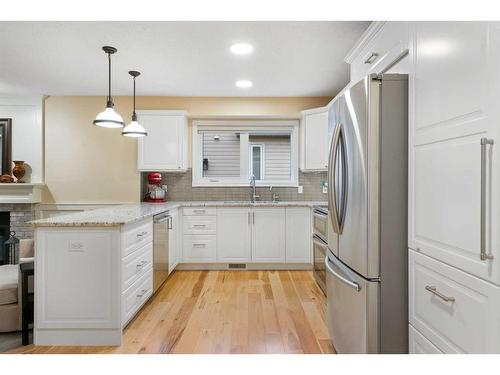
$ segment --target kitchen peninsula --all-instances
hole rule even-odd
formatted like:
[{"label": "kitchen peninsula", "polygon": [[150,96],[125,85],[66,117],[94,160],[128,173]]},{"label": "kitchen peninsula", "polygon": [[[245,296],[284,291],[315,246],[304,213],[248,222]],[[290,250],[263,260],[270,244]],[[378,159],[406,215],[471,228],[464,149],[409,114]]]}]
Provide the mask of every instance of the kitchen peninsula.
[{"label": "kitchen peninsula", "polygon": [[[227,269],[232,267],[240,269],[311,269],[311,207],[326,202],[306,202],[296,201],[284,202],[208,201],[204,202],[173,202],[161,204],[136,204],[115,206],[32,221],[35,227],[36,265],[35,316],[34,342],[38,345],[122,345],[122,330],[154,293],[153,281],[159,256],[167,262],[164,272],[169,273],[175,268],[184,269]],[[168,254],[157,256],[155,249],[157,240],[166,236],[155,233],[153,217],[163,213],[169,214]]]}]

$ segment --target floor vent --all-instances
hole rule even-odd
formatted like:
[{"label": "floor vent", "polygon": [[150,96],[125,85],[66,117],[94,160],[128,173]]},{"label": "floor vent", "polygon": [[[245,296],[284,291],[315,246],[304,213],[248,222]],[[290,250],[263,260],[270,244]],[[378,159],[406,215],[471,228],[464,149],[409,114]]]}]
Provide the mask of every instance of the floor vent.
[{"label": "floor vent", "polygon": [[228,264],[228,269],[246,269],[246,264]]}]

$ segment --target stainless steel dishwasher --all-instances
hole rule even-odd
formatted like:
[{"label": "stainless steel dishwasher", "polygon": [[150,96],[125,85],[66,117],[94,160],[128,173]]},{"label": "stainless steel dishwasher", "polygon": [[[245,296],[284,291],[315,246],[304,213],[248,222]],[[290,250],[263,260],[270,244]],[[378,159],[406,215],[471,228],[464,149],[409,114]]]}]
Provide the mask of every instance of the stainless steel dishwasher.
[{"label": "stainless steel dishwasher", "polygon": [[167,278],[169,273],[169,239],[170,231],[172,228],[172,219],[168,212],[164,212],[153,217],[154,230],[153,245],[153,292],[157,291]]}]

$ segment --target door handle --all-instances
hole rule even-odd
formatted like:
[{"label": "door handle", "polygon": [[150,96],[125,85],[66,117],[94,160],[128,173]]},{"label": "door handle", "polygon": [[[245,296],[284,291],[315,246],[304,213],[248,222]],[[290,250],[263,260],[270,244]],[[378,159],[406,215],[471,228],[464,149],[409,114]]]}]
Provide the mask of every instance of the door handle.
[{"label": "door handle", "polygon": [[480,214],[480,260],[491,260],[495,257],[486,253],[486,173],[486,161],[487,163],[486,151],[487,145],[494,145],[494,140],[486,138],[481,138],[480,142],[481,146],[481,181]]},{"label": "door handle", "polygon": [[435,286],[431,286],[427,285],[426,287],[425,285],[425,289],[443,300],[443,301],[448,302],[455,302],[455,299],[456,298],[447,296],[439,292]]},{"label": "door handle", "polygon": [[337,212],[336,198],[335,179],[336,166],[335,163],[335,157],[337,150],[340,128],[340,124],[337,124],[335,130],[333,137],[332,143],[330,149],[329,163],[328,174],[328,190],[329,212],[330,219],[331,219],[334,231],[338,234],[340,234],[340,229]]},{"label": "door handle", "polygon": [[341,127],[340,132],[339,138],[342,142],[342,163],[343,167],[342,172],[343,177],[342,186],[342,205],[341,216],[339,222],[339,227],[340,235],[343,231],[344,226],[347,207],[348,195],[348,187],[349,189],[348,180],[348,171],[347,152],[344,128]]},{"label": "door handle", "polygon": [[327,255],[325,258],[325,266],[329,273],[330,273],[344,283],[349,286],[356,290],[358,293],[361,289],[361,286],[356,282],[348,279],[333,270],[330,265],[330,262]]}]

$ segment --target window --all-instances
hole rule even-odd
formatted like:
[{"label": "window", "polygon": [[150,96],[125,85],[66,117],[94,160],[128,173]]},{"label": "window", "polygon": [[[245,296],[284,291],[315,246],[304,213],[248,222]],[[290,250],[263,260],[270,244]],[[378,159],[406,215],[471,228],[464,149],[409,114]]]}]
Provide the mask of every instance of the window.
[{"label": "window", "polygon": [[250,161],[250,171],[251,176],[255,177],[255,180],[264,180],[263,173],[263,157],[262,153],[263,145],[250,144],[250,153],[249,157]]},{"label": "window", "polygon": [[297,137],[298,121],[193,121],[193,186],[248,186],[250,179],[254,174],[257,186],[298,186],[297,176],[298,174],[297,159],[298,142]]}]

